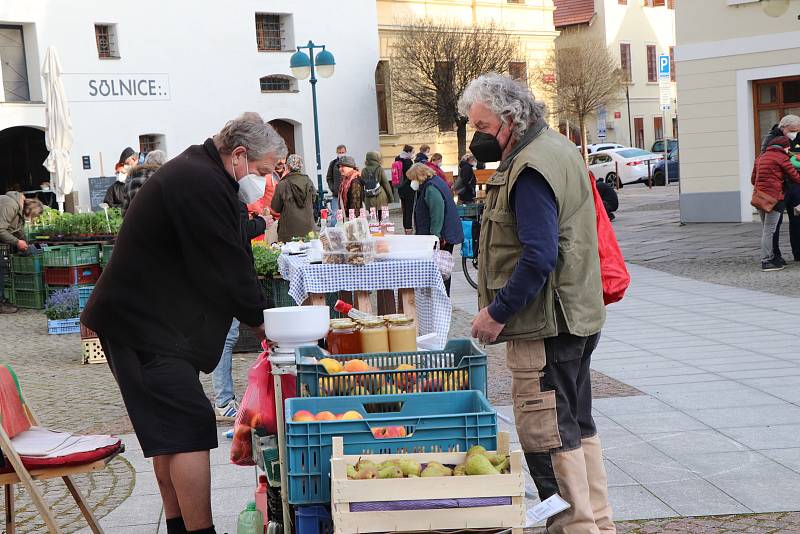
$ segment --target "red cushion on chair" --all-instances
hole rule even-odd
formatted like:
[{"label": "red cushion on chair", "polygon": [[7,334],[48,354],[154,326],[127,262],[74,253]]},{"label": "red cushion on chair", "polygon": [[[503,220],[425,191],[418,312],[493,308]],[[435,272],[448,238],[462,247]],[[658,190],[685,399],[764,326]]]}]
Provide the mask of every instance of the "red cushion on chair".
[{"label": "red cushion on chair", "polygon": [[[21,456],[23,464],[28,470],[47,468],[64,467],[91,463],[124,451],[124,447],[121,440],[115,444],[100,448],[92,451],[77,453],[55,458],[45,458]],[[12,472],[13,468],[8,463],[4,468],[0,469],[0,473],[5,473]]]}]

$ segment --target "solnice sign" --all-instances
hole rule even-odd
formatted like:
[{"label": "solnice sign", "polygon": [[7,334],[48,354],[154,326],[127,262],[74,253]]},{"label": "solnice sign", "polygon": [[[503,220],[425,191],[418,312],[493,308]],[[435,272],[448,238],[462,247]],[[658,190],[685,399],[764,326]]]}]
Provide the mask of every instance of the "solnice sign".
[{"label": "solnice sign", "polygon": [[122,101],[170,100],[169,76],[165,74],[113,74],[63,73],[62,77],[68,101],[83,102]]}]

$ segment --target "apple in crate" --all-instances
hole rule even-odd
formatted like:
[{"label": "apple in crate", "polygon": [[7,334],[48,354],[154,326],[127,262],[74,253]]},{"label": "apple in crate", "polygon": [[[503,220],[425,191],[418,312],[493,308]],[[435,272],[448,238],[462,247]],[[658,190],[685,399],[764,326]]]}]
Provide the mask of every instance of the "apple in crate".
[{"label": "apple in crate", "polygon": [[363,416],[358,412],[353,410],[350,410],[342,414],[341,420],[362,420]]},{"label": "apple in crate", "polygon": [[315,419],[318,421],[331,421],[336,420],[336,415],[329,411],[323,411],[318,413],[317,412]]},{"label": "apple in crate", "polygon": [[316,420],[315,416],[310,412],[306,410],[300,410],[294,414],[292,420],[295,422],[310,422]]}]

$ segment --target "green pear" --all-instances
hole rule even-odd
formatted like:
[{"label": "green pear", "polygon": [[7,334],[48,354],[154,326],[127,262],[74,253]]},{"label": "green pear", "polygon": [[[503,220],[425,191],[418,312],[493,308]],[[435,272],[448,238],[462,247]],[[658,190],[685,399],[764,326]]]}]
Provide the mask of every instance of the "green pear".
[{"label": "green pear", "polygon": [[499,465],[504,461],[506,460],[507,456],[499,453],[494,453],[496,454],[488,454],[487,457],[494,466],[498,466]]},{"label": "green pear", "polygon": [[455,467],[453,471],[453,476],[466,476],[466,465],[464,464],[460,464],[456,466]]},{"label": "green pear", "polygon": [[396,462],[396,464],[401,470],[405,476],[410,476],[412,475],[419,476],[422,470],[419,462],[409,459],[402,459]]},{"label": "green pear", "polygon": [[500,473],[483,454],[473,454],[472,456],[468,457],[465,464],[466,468],[466,475],[495,475]]},{"label": "green pear", "polygon": [[391,464],[383,468],[378,471],[378,478],[383,479],[403,478],[403,472],[397,465]]},{"label": "green pear", "polygon": [[358,475],[358,472],[353,465],[347,465],[347,478],[350,479],[356,479]]},{"label": "green pear", "polygon": [[431,477],[448,476],[452,476],[452,470],[449,468],[437,462],[430,462],[426,467],[420,474],[421,477]]},{"label": "green pear", "polygon": [[377,466],[374,462],[365,459],[359,458],[359,460],[355,466],[356,470],[360,471],[365,468],[371,468],[377,471]]},{"label": "green pear", "polygon": [[486,455],[487,454],[487,450],[483,446],[479,445],[475,445],[470,448],[467,452],[467,457],[469,457],[476,454]]},{"label": "green pear", "polygon": [[495,465],[496,470],[500,472],[501,473],[505,473],[509,472],[510,468],[510,457],[505,457],[502,462],[496,466]]},{"label": "green pear", "polygon": [[356,479],[361,480],[366,480],[378,478],[379,473],[374,465],[369,465],[358,469],[357,475]]}]

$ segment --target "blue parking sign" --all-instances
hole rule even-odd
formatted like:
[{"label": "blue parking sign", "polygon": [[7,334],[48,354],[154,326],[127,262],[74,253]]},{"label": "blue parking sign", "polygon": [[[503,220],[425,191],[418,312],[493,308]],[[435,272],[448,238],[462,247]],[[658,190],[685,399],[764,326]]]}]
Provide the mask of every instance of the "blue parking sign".
[{"label": "blue parking sign", "polygon": [[658,62],[658,66],[659,78],[670,78],[671,65],[670,64],[670,55],[663,54],[659,55]]}]

